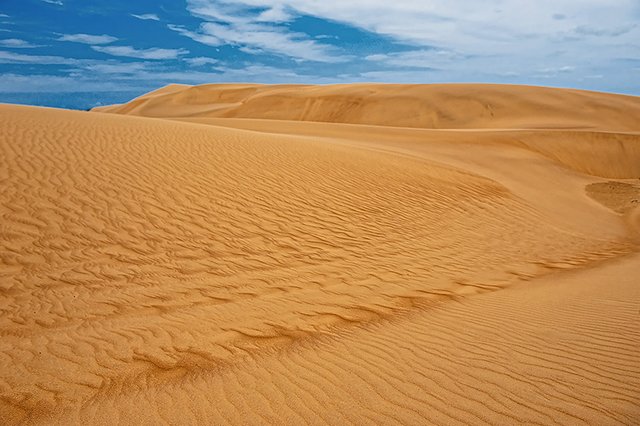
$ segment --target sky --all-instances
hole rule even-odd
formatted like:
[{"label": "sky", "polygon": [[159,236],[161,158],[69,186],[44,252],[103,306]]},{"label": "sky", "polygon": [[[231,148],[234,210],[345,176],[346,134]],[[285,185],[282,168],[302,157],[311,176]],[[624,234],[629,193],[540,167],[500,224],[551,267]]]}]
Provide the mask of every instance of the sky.
[{"label": "sky", "polygon": [[178,0],[0,0],[0,102],[20,103],[81,109],[125,101],[170,83],[195,84],[231,82],[325,84],[361,82],[416,83],[480,82],[565,87],[640,95],[640,0]]}]

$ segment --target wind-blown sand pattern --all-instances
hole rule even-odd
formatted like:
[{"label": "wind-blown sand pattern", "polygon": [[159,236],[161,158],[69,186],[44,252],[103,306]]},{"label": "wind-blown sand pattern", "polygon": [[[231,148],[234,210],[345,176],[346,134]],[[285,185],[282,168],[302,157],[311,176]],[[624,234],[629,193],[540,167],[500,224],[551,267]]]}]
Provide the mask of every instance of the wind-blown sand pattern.
[{"label": "wind-blown sand pattern", "polygon": [[640,418],[640,98],[545,88],[467,85],[401,86],[388,85],[300,86],[212,85],[199,87],[169,86],[123,105],[84,112],[0,105],[0,415],[3,424],[635,424]]}]

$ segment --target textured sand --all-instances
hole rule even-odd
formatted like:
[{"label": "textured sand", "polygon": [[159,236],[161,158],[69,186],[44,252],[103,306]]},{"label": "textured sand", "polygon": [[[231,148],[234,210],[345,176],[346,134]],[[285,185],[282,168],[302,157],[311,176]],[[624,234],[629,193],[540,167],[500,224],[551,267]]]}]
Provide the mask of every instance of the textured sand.
[{"label": "textured sand", "polygon": [[354,424],[638,424],[640,412],[640,98],[597,93],[516,86],[445,85],[427,86],[277,86],[227,85],[192,87],[173,85],[126,104],[98,109],[110,114],[0,105],[0,418],[3,424]]}]

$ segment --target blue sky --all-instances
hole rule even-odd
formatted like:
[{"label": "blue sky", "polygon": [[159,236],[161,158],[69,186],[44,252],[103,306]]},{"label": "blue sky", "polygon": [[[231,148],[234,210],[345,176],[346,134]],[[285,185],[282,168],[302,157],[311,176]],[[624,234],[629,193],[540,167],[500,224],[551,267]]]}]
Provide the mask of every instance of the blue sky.
[{"label": "blue sky", "polygon": [[170,83],[196,84],[222,82],[299,83],[391,82],[404,83],[473,82],[525,84],[579,88],[640,95],[640,0],[384,0],[156,0],[102,1],[80,0],[0,0],[0,101],[80,108],[122,101]]}]

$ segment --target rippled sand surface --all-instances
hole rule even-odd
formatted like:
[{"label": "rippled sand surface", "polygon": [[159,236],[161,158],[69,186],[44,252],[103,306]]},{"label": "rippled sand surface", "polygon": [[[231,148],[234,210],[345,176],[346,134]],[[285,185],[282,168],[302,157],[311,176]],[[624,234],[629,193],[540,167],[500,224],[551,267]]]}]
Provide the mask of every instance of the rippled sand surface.
[{"label": "rippled sand surface", "polygon": [[601,424],[637,424],[640,412],[640,98],[569,90],[508,86],[454,85],[420,86],[369,85],[311,86],[208,85],[167,87],[126,104],[87,112],[0,105],[0,424]]}]

